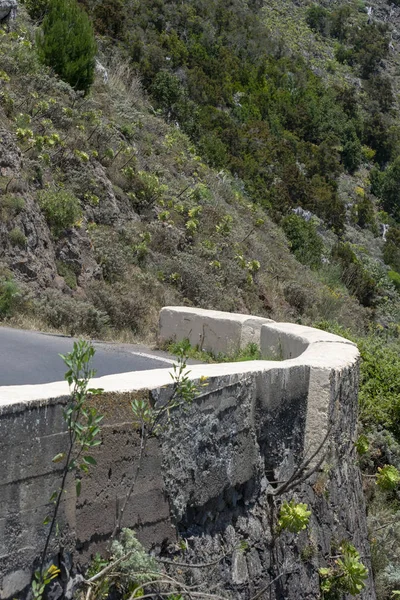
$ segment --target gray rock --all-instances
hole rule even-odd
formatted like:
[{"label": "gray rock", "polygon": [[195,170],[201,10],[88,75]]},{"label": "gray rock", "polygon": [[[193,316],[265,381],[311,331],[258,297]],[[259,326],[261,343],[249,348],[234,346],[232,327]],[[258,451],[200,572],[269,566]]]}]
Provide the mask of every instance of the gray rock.
[{"label": "gray rock", "polygon": [[77,574],[77,575],[69,580],[66,586],[65,592],[64,594],[65,600],[72,600],[74,596],[76,590],[80,587],[84,580],[84,578],[81,574]]},{"label": "gray rock", "polygon": [[0,21],[2,21],[6,19],[14,19],[16,16],[18,4],[17,5],[17,0],[0,0]]},{"label": "gray rock", "polygon": [[48,591],[47,592],[47,600],[60,600],[62,599],[64,594],[62,585],[57,581],[53,581],[49,587]]}]

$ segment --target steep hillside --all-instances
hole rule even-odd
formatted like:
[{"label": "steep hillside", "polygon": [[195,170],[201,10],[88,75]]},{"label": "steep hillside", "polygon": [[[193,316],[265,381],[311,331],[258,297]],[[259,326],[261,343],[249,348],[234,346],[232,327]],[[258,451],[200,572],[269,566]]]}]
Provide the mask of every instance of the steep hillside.
[{"label": "steep hillside", "polygon": [[0,318],[7,323],[100,337],[153,340],[159,307],[170,303],[244,312],[324,327],[357,340],[363,356],[360,404],[363,432],[359,446],[369,508],[374,570],[380,600],[387,600],[400,585],[398,488],[380,492],[375,485],[375,471],[387,464],[400,468],[400,342],[400,128],[398,100],[400,69],[400,6],[380,0],[374,2],[283,0],[250,1],[195,0],[188,2],[149,0],[82,0],[95,27],[98,47],[97,78],[87,94],[77,92],[40,61],[36,37],[49,5],[48,0],[24,0],[16,20],[0,26]]},{"label": "steep hillside", "polygon": [[[108,83],[99,76],[89,96],[82,97],[41,65],[35,52],[34,27],[22,10],[10,33],[3,30],[0,40],[1,64],[1,205],[2,315],[17,322],[39,324],[98,336],[123,331],[144,336],[153,328],[159,307],[169,303],[191,303],[205,307],[264,314],[279,319],[301,319],[306,322],[330,317],[350,327],[358,320],[361,327],[367,313],[348,293],[340,279],[322,256],[329,253],[320,242],[315,225],[294,216],[295,223],[288,222],[298,257],[320,269],[314,272],[294,259],[284,235],[264,208],[252,202],[252,195],[242,181],[225,169],[211,170],[176,122],[168,124],[155,111],[128,63],[116,49],[107,55]],[[326,241],[335,244],[330,233]]]}]

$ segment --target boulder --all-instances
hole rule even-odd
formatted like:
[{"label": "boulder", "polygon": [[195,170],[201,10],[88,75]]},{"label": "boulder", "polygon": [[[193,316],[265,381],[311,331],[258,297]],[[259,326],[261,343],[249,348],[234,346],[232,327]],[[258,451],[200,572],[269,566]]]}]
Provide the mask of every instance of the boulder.
[{"label": "boulder", "polygon": [[0,21],[2,21],[6,19],[14,19],[16,16],[18,4],[17,5],[17,0],[0,0]]}]

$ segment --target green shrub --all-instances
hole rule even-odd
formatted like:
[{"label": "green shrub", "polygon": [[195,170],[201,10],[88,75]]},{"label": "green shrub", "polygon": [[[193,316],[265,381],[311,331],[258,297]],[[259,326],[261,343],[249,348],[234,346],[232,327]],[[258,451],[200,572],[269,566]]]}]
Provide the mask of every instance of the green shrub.
[{"label": "green shrub", "polygon": [[385,243],[383,249],[383,257],[386,264],[391,266],[393,270],[400,272],[400,228],[396,227],[390,227],[386,234],[386,238]]},{"label": "green shrub", "polygon": [[400,217],[400,156],[386,169],[382,178],[381,195],[384,210],[396,218]]},{"label": "green shrub", "polygon": [[93,336],[101,336],[109,322],[108,316],[88,302],[77,300],[63,294],[56,290],[47,290],[42,294],[41,298],[34,303],[33,310],[36,313],[51,326],[57,329],[66,329],[70,335],[81,333]]},{"label": "green shrub", "polygon": [[245,347],[233,353],[227,354],[220,353],[216,354],[191,345],[189,339],[185,338],[179,342],[172,342],[168,344],[167,349],[171,354],[180,355],[184,355],[195,360],[199,360],[206,363],[211,363],[238,362],[258,360],[261,360],[261,352],[258,345],[255,343],[250,343]]},{"label": "green shrub", "polygon": [[152,88],[152,94],[162,108],[168,113],[172,108],[182,97],[183,91],[178,77],[165,70],[162,70],[156,76]]},{"label": "green shrub", "polygon": [[25,202],[22,196],[11,194],[5,194],[4,196],[0,196],[0,221],[7,222],[13,218],[21,212],[24,208]]},{"label": "green shrub", "polygon": [[391,270],[388,272],[388,276],[389,278],[395,286],[398,292],[399,291],[400,293],[400,274],[396,271]]},{"label": "green shrub", "polygon": [[59,237],[63,230],[70,228],[80,219],[82,213],[79,201],[73,194],[66,190],[61,190],[49,189],[39,192],[38,197],[39,205],[45,217],[47,222],[55,236]]},{"label": "green shrub", "polygon": [[361,143],[358,137],[354,134],[351,139],[348,139],[345,143],[343,147],[342,154],[342,160],[345,167],[350,174],[354,173],[361,163],[362,157],[362,148]]},{"label": "green shrub", "polygon": [[26,237],[19,227],[14,227],[9,233],[9,237],[10,243],[14,246],[18,246],[22,248],[25,248],[27,244],[27,239]]},{"label": "green shrub", "polygon": [[45,64],[51,67],[60,78],[68,83],[75,89],[87,92],[94,80],[96,45],[92,26],[87,14],[78,4],[75,0],[52,0],[49,5],[48,10],[36,38],[39,58]]},{"label": "green shrub", "polygon": [[19,298],[20,298],[20,292],[17,285],[11,277],[1,276],[0,279],[0,319],[11,316],[14,311]]},{"label": "green shrub", "polygon": [[146,286],[146,281],[135,281],[134,284],[131,278],[129,283],[116,281],[111,285],[105,282],[93,282],[88,289],[88,294],[96,308],[102,312],[108,315],[111,325],[117,330],[122,330],[127,329],[136,334],[138,333],[143,334],[148,333],[149,322],[152,312],[152,304],[156,295],[156,290],[149,280]]},{"label": "green shrub", "polygon": [[374,206],[371,200],[364,194],[363,197],[358,200],[357,205],[357,224],[362,228],[370,228],[374,234],[378,233],[375,217]]},{"label": "green shrub", "polygon": [[56,261],[57,270],[58,274],[64,278],[66,284],[74,291],[77,287],[77,281],[76,274],[72,268],[69,265],[62,261]]},{"label": "green shrub", "polygon": [[22,0],[22,2],[25,6],[31,18],[35,20],[42,20],[48,8],[50,0]]},{"label": "green shrub", "polygon": [[321,267],[323,249],[324,245],[322,239],[317,232],[316,226],[313,221],[306,221],[298,215],[293,214],[284,218],[281,223],[283,229],[290,243],[290,248],[298,261],[315,269]]},{"label": "green shrub", "polygon": [[328,567],[323,567],[319,569],[321,591],[323,600],[338,600],[348,594],[355,596],[359,595],[365,586],[365,581],[368,576],[368,570],[361,561],[360,555],[352,544],[344,542],[339,549],[339,557],[331,559]]},{"label": "green shrub", "polygon": [[322,35],[326,35],[328,32],[328,21],[329,13],[324,7],[314,4],[307,9],[306,18],[307,23],[312,30],[321,34]]},{"label": "green shrub", "polygon": [[352,249],[350,243],[338,243],[336,247],[332,250],[332,258],[340,264],[342,269],[342,281],[349,291],[365,306],[372,306],[376,300],[377,285],[374,278],[363,265]]},{"label": "green shrub", "polygon": [[126,17],[126,3],[122,0],[104,0],[96,5],[94,11],[94,23],[97,31],[102,35],[107,35],[116,38],[120,35],[123,30]]}]

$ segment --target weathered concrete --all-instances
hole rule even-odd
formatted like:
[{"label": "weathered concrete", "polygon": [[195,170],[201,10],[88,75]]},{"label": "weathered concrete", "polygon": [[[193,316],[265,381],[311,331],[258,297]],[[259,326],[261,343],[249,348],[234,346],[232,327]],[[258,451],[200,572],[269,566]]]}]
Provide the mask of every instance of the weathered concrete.
[{"label": "weathered concrete", "polygon": [[[276,323],[272,322],[262,327],[260,338],[260,347],[262,356],[268,357],[278,350],[279,356],[282,360],[296,358],[303,354],[307,349],[315,344],[321,343],[326,344],[333,343],[348,344],[355,347],[354,343],[342,337],[320,330],[306,326],[294,325],[290,323]],[[336,356],[341,354],[334,349],[330,357],[327,357],[326,366],[330,366],[332,356],[336,361]],[[324,360],[327,346],[318,350],[316,354]],[[304,357],[302,355],[302,363]]]},{"label": "weathered concrete", "polygon": [[262,325],[273,321],[268,319],[247,315],[185,307],[165,307],[160,311],[159,328],[159,340],[162,344],[171,341],[181,341],[187,338],[192,345],[213,353],[233,354],[251,343],[260,344],[260,330]]},{"label": "weathered concrete", "polygon": [[[152,440],[123,523],[136,529],[145,546],[159,549],[174,540],[177,532],[187,542],[186,562],[207,562],[227,552],[227,557],[209,571],[201,569],[201,576],[213,581],[222,595],[234,600],[246,600],[284,571],[268,591],[268,600],[304,600],[319,598],[318,568],[323,565],[334,544],[345,539],[352,541],[364,557],[369,556],[362,485],[353,449],[356,435],[359,354],[356,347],[342,338],[295,325],[263,323],[260,328],[262,349],[269,355],[271,350],[292,358],[281,361],[259,361],[191,366],[190,378],[208,377],[208,386],[202,388],[189,410],[173,414],[170,426],[159,440]],[[65,447],[65,428],[61,413],[68,391],[65,382],[46,385],[0,388],[0,599],[26,598],[26,587],[38,550],[43,547],[45,528],[42,524],[49,496],[59,480],[60,468],[50,460]],[[98,466],[84,479],[81,498],[76,499],[74,481],[68,481],[68,491],[60,514],[61,544],[75,553],[75,561],[84,563],[98,549],[102,550],[114,526],[114,516],[131,483],[138,454],[139,440],[131,425],[130,400],[138,395],[158,403],[171,393],[170,371],[162,369],[104,377],[93,382],[106,393],[91,400],[105,416],[101,445],[97,451]],[[275,537],[276,503],[294,497],[309,504],[312,510],[311,528],[298,536],[287,534]],[[329,432],[328,439],[313,464],[323,457],[322,467],[288,494],[273,500],[270,492],[294,473],[304,458],[319,446]],[[376,599],[371,578],[360,597],[364,600]],[[313,556],[305,561],[299,558],[303,550],[313,548]],[[170,329],[172,316],[180,312],[175,306],[168,315]],[[248,545],[244,554],[237,549],[243,541]],[[233,330],[236,341],[243,338],[238,328]],[[187,309],[182,309],[182,320],[177,321],[179,332]],[[194,582],[200,575],[198,570],[192,572]],[[223,312],[220,321],[231,323]],[[212,339],[220,344],[219,334]]]}]

